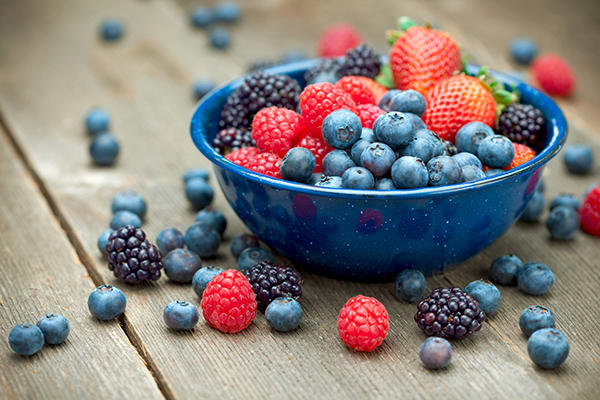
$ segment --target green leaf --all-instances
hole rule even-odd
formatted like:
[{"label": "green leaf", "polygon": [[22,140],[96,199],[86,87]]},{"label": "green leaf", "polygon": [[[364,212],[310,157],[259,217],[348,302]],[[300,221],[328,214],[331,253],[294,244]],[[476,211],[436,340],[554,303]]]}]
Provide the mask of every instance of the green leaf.
[{"label": "green leaf", "polygon": [[375,81],[382,85],[383,86],[389,89],[391,89],[395,88],[395,84],[390,66],[387,64],[381,65],[380,74],[376,77]]},{"label": "green leaf", "polygon": [[399,38],[403,35],[403,31],[393,30],[388,30],[386,33],[386,39],[389,45],[393,46],[397,40]]},{"label": "green leaf", "polygon": [[417,23],[409,17],[407,16],[403,16],[398,19],[397,24],[398,28],[403,31],[405,31],[414,26],[417,26]]}]

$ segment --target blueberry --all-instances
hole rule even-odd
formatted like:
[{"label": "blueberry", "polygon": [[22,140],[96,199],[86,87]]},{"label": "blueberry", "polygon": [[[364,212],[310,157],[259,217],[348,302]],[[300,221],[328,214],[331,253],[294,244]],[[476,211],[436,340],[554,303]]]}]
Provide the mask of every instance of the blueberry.
[{"label": "blueberry", "polygon": [[428,186],[427,185],[429,178],[427,167],[421,159],[409,156],[403,156],[393,163],[391,170],[391,174],[394,185],[398,188],[415,188]]},{"label": "blueberry", "polygon": [[458,164],[461,168],[464,167],[468,165],[476,167],[479,169],[482,169],[482,164],[481,162],[474,154],[466,152],[461,152],[451,157],[458,163]]},{"label": "blueberry", "polygon": [[208,26],[215,20],[215,16],[214,12],[211,8],[205,7],[198,7],[191,12],[190,20],[193,26],[199,28],[204,28]]},{"label": "blueberry", "polygon": [[479,145],[478,152],[477,154],[482,163],[493,168],[503,168],[509,165],[512,161],[514,157],[514,147],[511,141],[507,137],[500,135],[495,135],[484,138]]},{"label": "blueberry", "polygon": [[199,223],[205,225],[210,228],[215,230],[222,236],[226,229],[227,225],[227,221],[223,213],[217,210],[202,210],[197,213],[195,220],[195,223]]},{"label": "blueberry", "polygon": [[259,247],[260,245],[258,238],[254,234],[244,233],[233,238],[230,245],[230,249],[233,257],[237,259],[243,250],[247,248],[254,247]]},{"label": "blueberry", "polygon": [[192,330],[196,325],[199,319],[199,314],[197,308],[192,304],[185,301],[178,300],[168,304],[165,308],[163,314],[163,319],[168,327],[174,330]]},{"label": "blueberry", "polygon": [[247,248],[243,250],[238,258],[238,269],[243,272],[249,269],[259,262],[264,261],[271,262],[275,261],[273,256],[271,252],[265,249],[258,247],[252,248]]},{"label": "blueberry", "polygon": [[46,344],[56,345],[64,342],[66,339],[70,331],[70,325],[67,319],[61,315],[53,313],[44,316],[37,322],[37,326],[43,333]]},{"label": "blueberry", "polygon": [[392,89],[387,92],[384,95],[381,99],[378,105],[379,107],[385,111],[391,111],[390,108],[391,101],[395,95],[399,94],[402,91],[397,89]]},{"label": "blueberry", "polygon": [[533,295],[542,295],[548,292],[553,285],[555,280],[554,274],[546,265],[538,263],[526,263],[518,274],[517,281],[519,289],[528,294]]},{"label": "blueberry", "polygon": [[303,312],[299,302],[289,297],[280,297],[273,300],[267,307],[265,311],[265,316],[270,326],[276,330],[282,332],[288,332],[296,329],[299,325]]},{"label": "blueberry", "polygon": [[429,175],[429,183],[433,186],[451,185],[462,181],[462,176],[461,169],[456,161],[451,156],[438,156],[430,160],[427,164],[427,168]]},{"label": "blueberry", "polygon": [[373,189],[375,184],[375,180],[373,176],[370,171],[365,168],[361,167],[352,167],[345,171],[342,177],[342,185],[344,188],[359,189],[365,189],[363,190]]},{"label": "blueberry", "polygon": [[571,207],[565,206],[558,206],[551,210],[546,221],[546,226],[551,235],[552,238],[558,240],[569,240],[573,239],[579,228],[579,215],[576,210]]},{"label": "blueberry", "polygon": [[545,193],[546,188],[545,181],[543,178],[540,178],[536,186],[536,191],[543,194],[544,193]]},{"label": "blueberry", "polygon": [[511,254],[509,255],[504,255],[497,258],[492,262],[490,270],[490,277],[493,282],[504,285],[517,285],[517,277],[523,266],[523,262],[516,256]]},{"label": "blueberry", "polygon": [[114,230],[110,228],[108,228],[99,236],[97,242],[97,246],[102,255],[105,256],[106,254],[106,245],[108,244],[108,240],[110,235]]},{"label": "blueberry", "polygon": [[202,258],[206,258],[213,257],[216,253],[219,247],[221,239],[218,232],[200,223],[196,223],[188,228],[185,235],[185,242],[188,248]]},{"label": "blueberry", "polygon": [[203,168],[193,168],[195,169],[190,169],[186,171],[182,177],[184,184],[187,184],[191,179],[198,178],[205,180],[207,183],[209,180],[209,174],[207,170]]},{"label": "blueberry", "polygon": [[323,121],[322,128],[322,135],[325,142],[332,147],[343,150],[351,148],[354,143],[358,141],[362,132],[362,128],[360,119],[357,115],[350,111],[345,109],[339,109],[328,114]]},{"label": "blueberry", "polygon": [[523,333],[528,337],[532,335],[535,331],[546,328],[555,328],[555,318],[552,312],[546,307],[539,305],[535,305],[526,308],[522,313],[519,319],[519,326]]},{"label": "blueberry", "polygon": [[532,196],[522,214],[520,217],[520,221],[531,222],[535,222],[539,220],[544,210],[545,203],[545,199],[542,193],[536,191]]},{"label": "blueberry", "polygon": [[227,49],[229,46],[231,41],[231,37],[229,31],[223,28],[216,28],[211,31],[210,36],[210,44],[213,48],[221,50]]},{"label": "blueberry", "polygon": [[225,270],[217,267],[209,266],[199,268],[194,275],[192,281],[192,285],[193,289],[197,295],[201,298],[206,287],[209,282],[216,276]]},{"label": "blueberry", "polygon": [[103,40],[107,42],[111,42],[119,40],[123,35],[124,31],[124,27],[122,23],[118,20],[114,19],[107,19],[102,21],[99,29],[100,36]]},{"label": "blueberry", "polygon": [[432,139],[428,137],[426,130],[421,130],[416,133],[414,139],[406,146],[400,151],[401,155],[406,156],[410,156],[415,157],[421,159],[425,164],[432,158],[441,154],[437,154],[441,148],[442,152],[441,144],[438,146]]},{"label": "blueberry", "polygon": [[282,64],[287,64],[291,63],[305,60],[308,58],[304,52],[300,50],[290,50],[283,54],[280,60],[281,65]]},{"label": "blueberry", "polygon": [[214,11],[217,20],[225,22],[233,22],[237,21],[240,17],[241,13],[240,7],[236,4],[231,2],[223,2],[215,6]]},{"label": "blueberry", "polygon": [[325,175],[321,172],[317,172],[313,173],[308,183],[308,184],[313,185],[315,185],[321,181],[321,180]]},{"label": "blueberry", "polygon": [[581,203],[580,199],[571,194],[562,193],[554,198],[549,205],[549,209],[552,210],[559,206],[564,206],[572,208],[577,211],[580,209]]},{"label": "blueberry", "polygon": [[580,175],[588,174],[592,170],[593,162],[593,154],[591,148],[585,145],[572,145],[567,147],[564,152],[564,162],[569,172]]},{"label": "blueberry", "polygon": [[309,181],[313,173],[316,162],[315,157],[311,151],[302,147],[296,147],[289,150],[284,157],[281,163],[280,172],[283,179],[304,183]]},{"label": "blueberry", "polygon": [[103,132],[94,136],[94,137],[90,146],[89,151],[93,161],[96,165],[103,166],[110,166],[114,163],[119,153],[119,145],[113,135],[107,132]]},{"label": "blueberry", "polygon": [[487,169],[489,170],[485,171],[485,175],[486,177],[490,177],[501,174],[506,172],[506,171],[502,169],[498,169],[494,168],[495,169]]},{"label": "blueberry", "polygon": [[409,119],[412,123],[414,131],[425,130],[426,126],[422,119],[417,115],[412,113],[406,112],[405,111],[404,115],[409,118]]},{"label": "blueberry", "polygon": [[352,166],[363,166],[361,163],[361,156],[363,152],[372,142],[363,139],[359,139],[352,147],[350,153],[351,158],[354,164],[356,164]]},{"label": "blueberry", "polygon": [[410,89],[409,90],[405,90],[398,93],[393,96],[389,104],[390,111],[409,112],[414,114],[420,117],[422,117],[425,112],[426,107],[426,103],[425,99],[422,94],[414,90]]},{"label": "blueberry", "polygon": [[96,108],[89,111],[86,116],[85,121],[86,129],[89,134],[94,134],[108,131],[110,122],[110,119],[108,114],[105,110]]},{"label": "blueberry", "polygon": [[119,211],[115,213],[110,222],[111,229],[116,230],[127,225],[132,225],[138,228],[142,226],[142,222],[138,215],[133,213],[129,211]]},{"label": "blueberry", "polygon": [[185,244],[184,236],[181,231],[175,228],[165,228],[159,232],[156,241],[157,246],[163,255],[167,254],[173,250],[183,248]]},{"label": "blueberry", "polygon": [[395,293],[397,298],[409,302],[415,302],[421,298],[426,288],[426,281],[422,272],[414,269],[407,269],[398,274],[395,279]]},{"label": "blueberry", "polygon": [[125,311],[126,305],[126,298],[122,291],[119,289],[110,285],[102,285],[93,290],[88,298],[88,307],[91,314],[96,318],[102,320],[111,320],[121,315]]},{"label": "blueberry", "polygon": [[202,99],[204,96],[214,89],[215,85],[212,81],[204,80],[199,80],[194,84],[193,89],[193,94],[195,99],[198,100]]},{"label": "blueberry", "polygon": [[30,324],[19,324],[12,328],[9,335],[8,341],[12,350],[18,354],[25,356],[30,356],[38,352],[44,346],[44,336],[41,330],[37,326]]},{"label": "blueberry", "polygon": [[315,184],[315,186],[321,187],[332,188],[341,188],[343,187],[342,182],[342,178],[338,176],[329,176],[323,175],[320,181]]},{"label": "blueberry", "polygon": [[461,173],[463,180],[463,182],[469,182],[474,181],[485,178],[485,174],[480,168],[470,165],[468,165],[461,168]]},{"label": "blueberry", "polygon": [[533,362],[538,366],[544,369],[553,369],[559,367],[566,359],[569,353],[569,342],[565,335],[559,330],[552,328],[546,328],[535,331],[528,340],[527,347],[528,353]]},{"label": "blueberry", "polygon": [[333,150],[326,154],[322,161],[323,171],[325,175],[330,176],[342,176],[345,171],[350,168],[356,166],[346,151],[342,150]]},{"label": "blueberry", "polygon": [[374,133],[372,129],[366,128],[362,128],[360,138],[361,140],[365,140],[370,143],[372,143],[376,141],[376,138]]},{"label": "blueberry", "polygon": [[201,267],[202,263],[201,259],[195,253],[185,249],[177,248],[166,255],[163,261],[164,270],[168,278],[174,282],[183,283],[190,283],[196,271]]},{"label": "blueberry", "polygon": [[419,346],[419,356],[425,367],[429,369],[439,369],[446,368],[451,362],[453,351],[450,343],[445,339],[437,337],[429,337]]},{"label": "blueberry", "polygon": [[387,175],[390,170],[392,165],[396,160],[395,152],[386,144],[376,142],[369,145],[361,154],[361,165],[372,173],[376,177],[381,177]]},{"label": "blueberry", "polygon": [[489,136],[493,136],[494,132],[492,128],[481,122],[470,122],[459,129],[456,135],[455,143],[459,152],[468,152],[474,154],[478,154],[479,146],[482,140]]},{"label": "blueberry", "polygon": [[401,112],[388,112],[378,117],[374,124],[373,130],[378,141],[382,142],[396,149],[409,144],[415,138],[415,127],[413,124],[413,119]]},{"label": "blueberry", "polygon": [[502,298],[500,291],[491,282],[482,280],[475,280],[465,286],[464,291],[473,297],[479,304],[481,309],[488,315],[496,313],[500,305]]},{"label": "blueberry", "polygon": [[395,190],[397,189],[393,182],[393,180],[389,178],[381,178],[376,181],[375,185],[375,189],[378,190],[383,190],[387,191],[391,190]]},{"label": "blueberry", "polygon": [[532,40],[525,38],[515,38],[510,44],[510,49],[511,57],[518,63],[524,65],[530,65],[537,53],[537,45]]},{"label": "blueberry", "polygon": [[138,215],[142,220],[145,216],[147,211],[147,206],[146,202],[143,197],[134,191],[125,191],[119,193],[113,197],[111,208],[113,214],[119,211],[129,211]]},{"label": "blueberry", "polygon": [[214,192],[212,188],[205,179],[199,178],[193,178],[188,180],[185,184],[185,191],[186,197],[193,207],[197,209],[202,209],[208,206],[213,200],[214,196]]}]

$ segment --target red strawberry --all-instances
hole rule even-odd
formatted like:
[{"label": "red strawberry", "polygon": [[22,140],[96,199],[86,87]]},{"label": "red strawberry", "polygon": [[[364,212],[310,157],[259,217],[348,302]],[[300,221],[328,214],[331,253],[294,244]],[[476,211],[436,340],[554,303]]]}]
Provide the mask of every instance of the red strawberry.
[{"label": "red strawberry", "polygon": [[380,108],[376,105],[372,104],[360,104],[356,106],[357,113],[360,118],[363,128],[367,128],[372,129],[374,123],[377,118],[386,112]]},{"label": "red strawberry", "polygon": [[314,172],[323,172],[322,161],[326,154],[335,149],[325,143],[322,137],[317,137],[305,136],[298,141],[297,146],[306,148],[312,152],[315,157],[315,167]]},{"label": "red strawberry", "polygon": [[569,96],[572,92],[575,86],[575,77],[571,68],[565,60],[559,56],[554,54],[542,55],[535,59],[532,66],[532,72],[535,79],[542,89],[550,95],[563,96]]},{"label": "red strawberry", "polygon": [[362,42],[361,36],[352,25],[344,23],[339,23],[329,27],[320,35],[318,46],[318,53],[320,57],[335,57],[344,56],[348,50],[352,49],[357,46]]},{"label": "red strawberry", "polygon": [[334,86],[339,89],[349,94],[352,98],[356,104],[363,104],[368,103],[372,104],[375,102],[375,98],[374,94],[371,90],[366,83],[359,79],[361,77],[355,76],[345,76],[340,79],[336,82]]},{"label": "red strawberry", "polygon": [[250,161],[254,159],[260,152],[259,148],[253,147],[244,147],[233,151],[224,157],[236,164],[246,168]]},{"label": "red strawberry", "polygon": [[337,88],[332,84],[327,82],[323,82],[306,86],[300,96],[300,109],[309,132],[313,136],[321,136],[321,128],[324,118],[332,112],[339,109],[347,109],[356,113],[356,105],[349,94]]},{"label": "red strawberry", "polygon": [[521,165],[534,158],[536,154],[534,150],[527,146],[522,144],[513,142],[514,152],[514,156],[513,160],[509,166],[503,168],[508,171],[509,170],[517,167]]},{"label": "red strawberry", "polygon": [[375,97],[375,104],[379,104],[379,103],[381,99],[388,91],[388,89],[382,85],[375,81],[367,77],[361,76],[357,76],[356,79],[361,81],[365,83],[371,90],[373,93]]},{"label": "red strawberry", "polygon": [[457,131],[468,122],[479,121],[493,127],[496,115],[496,104],[490,91],[480,79],[461,74],[443,80],[434,85],[425,96],[427,107],[423,120],[429,129],[437,133],[442,139],[454,142]]},{"label": "red strawberry", "polygon": [[258,155],[248,162],[246,168],[259,173],[273,177],[277,178],[281,178],[280,171],[280,167],[282,160],[280,157],[273,153],[265,152]]},{"label": "red strawberry", "polygon": [[261,109],[253,119],[252,128],[252,138],[256,143],[257,147],[264,151],[272,152],[282,157],[293,147],[293,143],[297,137],[303,136],[306,128],[302,116],[295,112],[286,108],[271,107]]},{"label": "red strawberry", "polygon": [[582,230],[591,235],[600,236],[600,186],[596,186],[586,197],[580,210],[580,223]]},{"label": "red strawberry", "polygon": [[439,81],[450,76],[460,70],[462,66],[459,47],[446,33],[430,28],[418,26],[414,26],[406,30],[396,41],[389,54],[390,65],[397,88],[402,90],[413,89],[425,94],[435,84]]}]

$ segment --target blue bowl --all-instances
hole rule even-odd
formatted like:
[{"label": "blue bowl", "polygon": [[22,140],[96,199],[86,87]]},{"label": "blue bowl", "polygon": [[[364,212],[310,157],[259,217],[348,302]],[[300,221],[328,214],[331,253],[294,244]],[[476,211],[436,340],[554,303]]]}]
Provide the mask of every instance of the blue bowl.
[{"label": "blue bowl", "polygon": [[[561,111],[552,100],[534,88],[505,75],[495,74],[498,79],[517,88],[521,95],[522,102],[534,105],[542,111],[547,121],[547,137],[544,149],[532,160],[508,172],[478,181],[440,187],[430,187],[407,190],[385,191],[323,188],[271,178],[243,168],[229,161],[214,151],[210,144],[217,132],[220,113],[228,95],[240,85],[242,77],[208,94],[198,105],[191,123],[191,136],[196,146],[213,164],[216,176],[226,198],[241,220],[263,241],[297,264],[326,276],[354,280],[386,280],[406,268],[417,268],[427,275],[440,273],[477,254],[496,240],[518,219],[532,195],[544,165],[560,151],[566,139],[567,124]],[[317,61],[311,60],[269,69],[269,73],[286,74],[304,84],[303,73]],[[479,69],[470,65],[469,73]]]}]

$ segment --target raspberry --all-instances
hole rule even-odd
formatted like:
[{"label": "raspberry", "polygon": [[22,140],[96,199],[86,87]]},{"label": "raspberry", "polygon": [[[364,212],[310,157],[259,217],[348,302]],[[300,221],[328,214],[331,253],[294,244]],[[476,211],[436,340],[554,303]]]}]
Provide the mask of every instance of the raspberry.
[{"label": "raspberry", "polygon": [[212,147],[220,154],[226,154],[231,151],[239,149],[243,147],[254,146],[255,144],[252,139],[250,131],[233,128],[228,128],[220,131],[218,133],[212,142]]},{"label": "raspberry", "polygon": [[504,169],[508,171],[509,170],[517,167],[521,165],[534,158],[536,154],[534,150],[527,146],[519,143],[513,143],[514,151],[514,157],[512,162]]},{"label": "raspberry", "polygon": [[244,147],[233,151],[226,156],[226,158],[234,163],[243,167],[247,168],[249,163],[260,153],[259,149],[255,147]]},{"label": "raspberry", "polygon": [[256,297],[249,282],[241,272],[231,269],[229,269],[215,276],[207,285],[203,293],[201,304],[204,318],[211,327],[226,333],[233,333],[241,331],[251,324],[256,315],[257,307]]},{"label": "raspberry", "polygon": [[575,86],[575,77],[571,68],[563,58],[555,54],[546,54],[535,59],[532,66],[532,72],[535,79],[542,89],[551,95],[564,96],[569,96],[572,92]]},{"label": "raspberry", "polygon": [[319,38],[318,49],[318,53],[320,57],[335,57],[344,56],[348,50],[352,49],[361,43],[362,39],[360,35],[353,26],[345,23],[339,23],[331,26],[324,31]]},{"label": "raspberry", "polygon": [[326,82],[307,85],[300,95],[300,110],[311,135],[316,136],[321,136],[321,128],[324,118],[332,112],[339,109],[347,109],[355,113],[356,105],[351,96],[343,91],[336,88],[333,84]]},{"label": "raspberry", "polygon": [[282,159],[274,153],[265,152],[258,155],[248,162],[246,168],[259,173],[265,175],[277,178],[281,178],[280,171],[280,167]]},{"label": "raspberry", "polygon": [[326,144],[322,138],[313,137],[309,136],[305,136],[298,141],[297,146],[306,148],[310,150],[315,157],[315,167],[314,172],[323,172],[322,161],[326,154],[335,149]]},{"label": "raspberry", "polygon": [[381,65],[381,61],[379,56],[372,48],[365,44],[361,44],[346,53],[346,56],[337,72],[339,78],[340,77],[354,75],[369,77],[369,78],[374,79],[379,73]]},{"label": "raspberry", "polygon": [[348,300],[341,310],[338,317],[338,333],[342,341],[348,346],[357,351],[364,351],[368,352],[372,351],[380,345],[387,335],[389,328],[389,316],[384,306],[376,298],[359,295]]},{"label": "raspberry", "polygon": [[384,95],[388,92],[388,89],[374,80],[364,76],[358,76],[354,79],[364,82],[369,88],[373,93],[375,97],[375,104],[379,104]]},{"label": "raspberry", "polygon": [[356,76],[346,76],[337,81],[334,88],[339,89],[349,94],[352,98],[356,104],[364,104],[366,103],[371,104],[375,104],[375,97],[373,93],[366,83],[365,83]]},{"label": "raspberry", "polygon": [[541,111],[531,105],[513,103],[509,105],[503,110],[498,119],[498,130],[500,134],[508,137],[511,141],[531,146],[538,149],[543,147],[545,136],[545,120]]},{"label": "raspberry", "polygon": [[600,236],[600,186],[596,186],[586,197],[580,210],[580,227],[586,232],[591,235]]},{"label": "raspberry", "polygon": [[293,267],[278,265],[267,261],[263,261],[256,264],[245,273],[257,298],[259,308],[263,310],[275,299],[279,297],[290,297],[294,299],[300,298],[302,294],[302,279],[299,273]]},{"label": "raspberry", "polygon": [[367,128],[372,129],[375,121],[379,116],[386,112],[374,104],[360,104],[356,106],[357,113],[360,118],[363,128]]},{"label": "raspberry", "polygon": [[272,152],[282,157],[293,147],[293,143],[296,138],[303,135],[306,128],[302,116],[294,111],[284,108],[271,107],[260,110],[253,119],[252,128],[252,138],[261,150]]},{"label": "raspberry", "polygon": [[127,225],[111,233],[106,246],[106,252],[109,263],[109,269],[113,272],[115,277],[122,279],[129,283],[139,283],[143,281],[154,281],[160,278],[161,274],[161,270],[163,266],[159,250],[147,240],[144,231],[131,225]]}]

